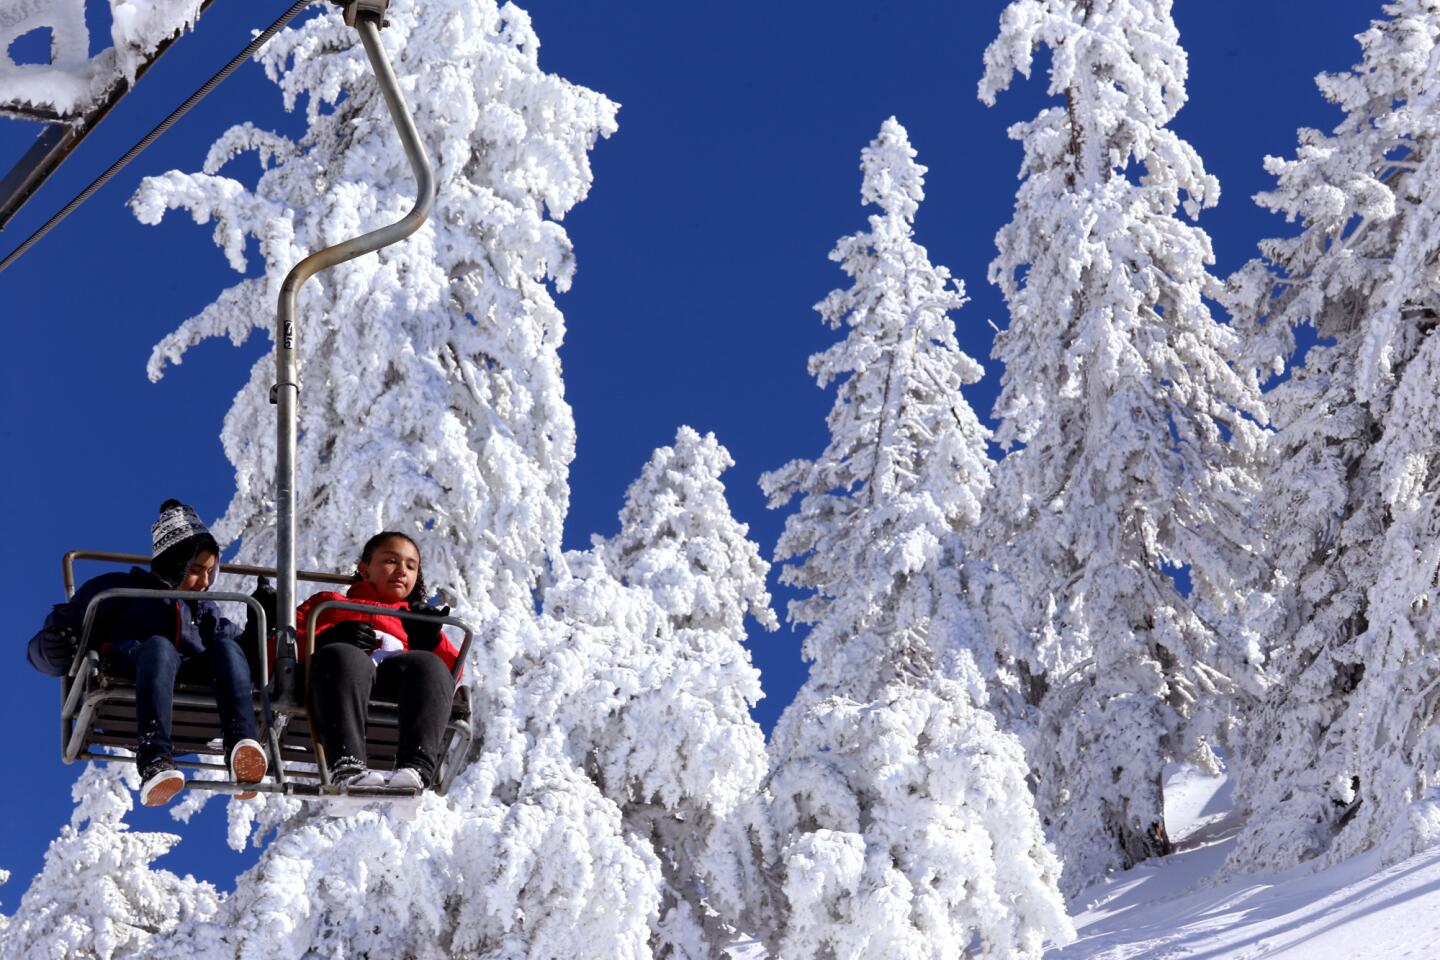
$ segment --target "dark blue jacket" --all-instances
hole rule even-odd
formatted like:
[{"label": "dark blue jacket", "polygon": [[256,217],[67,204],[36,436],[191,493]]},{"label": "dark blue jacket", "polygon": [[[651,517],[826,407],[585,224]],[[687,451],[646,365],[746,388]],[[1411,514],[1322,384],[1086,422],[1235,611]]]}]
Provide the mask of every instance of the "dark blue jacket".
[{"label": "dark blue jacket", "polygon": [[[196,597],[182,600],[151,598],[116,598],[104,601],[98,607],[89,642],[91,648],[103,649],[113,643],[129,640],[143,640],[159,635],[171,640],[184,658],[198,655],[218,639],[238,640],[243,629],[222,616],[215,602]],[[172,589],[171,585],[150,571],[137,567],[128,571],[101,575],[84,583],[68,603],[57,605],[46,623],[47,627],[69,628],[79,637],[86,609],[91,599],[104,590],[119,588]],[[31,664],[43,672],[53,674],[56,664],[49,664],[42,651],[39,633],[30,643],[28,653]]]}]

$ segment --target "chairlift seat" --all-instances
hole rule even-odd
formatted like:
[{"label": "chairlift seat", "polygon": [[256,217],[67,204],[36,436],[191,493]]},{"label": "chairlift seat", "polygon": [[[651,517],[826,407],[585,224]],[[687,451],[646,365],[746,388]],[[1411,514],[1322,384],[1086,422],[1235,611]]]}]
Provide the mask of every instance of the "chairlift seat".
[{"label": "chairlift seat", "polygon": [[[381,771],[394,771],[399,732],[398,704],[392,701],[372,700],[367,707],[366,744],[366,761],[369,768]],[[293,717],[280,735],[281,756],[288,763],[318,764],[314,749],[314,737],[308,716]],[[441,758],[447,757],[455,740],[470,729],[471,711],[468,687],[460,686],[457,690],[439,753]],[[437,770],[437,784],[443,783],[448,787],[443,770]]]},{"label": "chairlift seat", "polygon": [[[107,750],[115,748],[135,749],[138,730],[134,680],[104,674],[97,668],[90,669],[83,681],[86,685],[79,710],[69,718],[63,733],[68,760],[124,760]],[[177,766],[198,770],[213,770],[227,773],[220,721],[212,686],[200,684],[177,684],[174,695],[171,735]],[[320,779],[309,720],[304,714],[289,718],[279,736],[279,751],[289,780],[318,784]],[[366,749],[369,768],[392,772],[398,743],[398,704],[378,699],[368,704]],[[457,690],[439,754],[447,759],[457,742],[470,745],[471,715],[469,689],[461,685]],[[437,789],[449,787],[448,762],[437,773]],[[224,793],[257,788],[251,785],[230,789],[223,781],[214,781]],[[261,698],[257,692],[253,703],[258,716],[264,712]]]},{"label": "chairlift seat", "polygon": [[[133,751],[137,741],[136,688],[133,680],[105,675],[99,668],[97,655],[92,652],[86,656],[82,669],[73,682],[67,684],[67,692],[75,691],[76,709],[66,711],[62,735],[66,762],[84,759],[113,761],[126,759],[96,748],[124,748]],[[177,765],[194,769],[226,770],[219,720],[213,689],[207,685],[176,684],[172,716],[172,739]],[[256,701],[257,713],[260,706],[257,694]]]}]

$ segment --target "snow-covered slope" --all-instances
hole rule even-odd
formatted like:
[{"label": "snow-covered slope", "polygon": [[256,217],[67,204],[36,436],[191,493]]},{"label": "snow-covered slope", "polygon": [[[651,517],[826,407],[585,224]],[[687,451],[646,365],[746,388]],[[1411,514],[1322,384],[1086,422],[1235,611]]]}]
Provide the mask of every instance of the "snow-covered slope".
[{"label": "snow-covered slope", "polygon": [[[1217,885],[1210,882],[1232,850],[1238,825],[1230,814],[1230,784],[1184,767],[1172,770],[1166,785],[1168,828],[1180,849],[1174,854],[1118,874],[1085,890],[1076,901],[1078,940],[1067,948],[1045,952],[1044,960],[1440,960],[1440,846],[1384,869],[1377,869],[1378,856],[1360,856],[1318,873],[1300,869],[1238,878]],[[758,943],[746,940],[730,947],[733,960],[763,960],[765,953]]]},{"label": "snow-covered slope", "polygon": [[1085,906],[1074,919],[1080,936],[1072,946],[1046,954],[1046,960],[1329,960],[1435,960],[1440,957],[1440,848],[1434,848],[1377,872],[1375,855],[1360,856],[1319,873],[1301,869],[1238,878],[1216,886],[1208,882],[1232,850],[1237,825],[1230,817],[1228,783],[1181,768],[1167,784],[1169,827],[1180,848],[1174,855],[1119,874],[1086,890],[1076,902]]}]

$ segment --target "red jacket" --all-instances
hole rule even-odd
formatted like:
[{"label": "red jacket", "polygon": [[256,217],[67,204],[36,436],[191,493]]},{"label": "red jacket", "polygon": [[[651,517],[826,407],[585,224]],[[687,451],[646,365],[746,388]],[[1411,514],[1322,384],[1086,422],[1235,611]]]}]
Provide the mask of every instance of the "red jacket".
[{"label": "red jacket", "polygon": [[[375,590],[368,582],[362,581],[352,585],[344,595],[328,591],[314,594],[297,609],[297,628],[299,639],[299,657],[303,662],[309,647],[306,633],[310,612],[313,607],[327,600],[348,600],[375,606],[377,610],[374,614],[344,609],[327,609],[321,613],[317,622],[317,636],[335,624],[349,620],[370,622],[376,631],[385,633],[397,638],[408,652],[409,642],[403,619],[381,612],[385,610],[406,610],[408,605],[407,601],[392,601],[380,599]],[[440,641],[433,651],[453,671],[460,652],[442,631]]]}]

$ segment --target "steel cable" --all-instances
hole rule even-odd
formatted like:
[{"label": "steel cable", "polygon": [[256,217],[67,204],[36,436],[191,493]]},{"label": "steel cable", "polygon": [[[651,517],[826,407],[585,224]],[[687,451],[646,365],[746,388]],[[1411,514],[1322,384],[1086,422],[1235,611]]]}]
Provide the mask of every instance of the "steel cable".
[{"label": "steel cable", "polygon": [[298,0],[280,18],[262,32],[224,67],[86,188],[10,254],[0,264],[0,272],[4,271],[107,183],[249,59],[313,0]]}]

